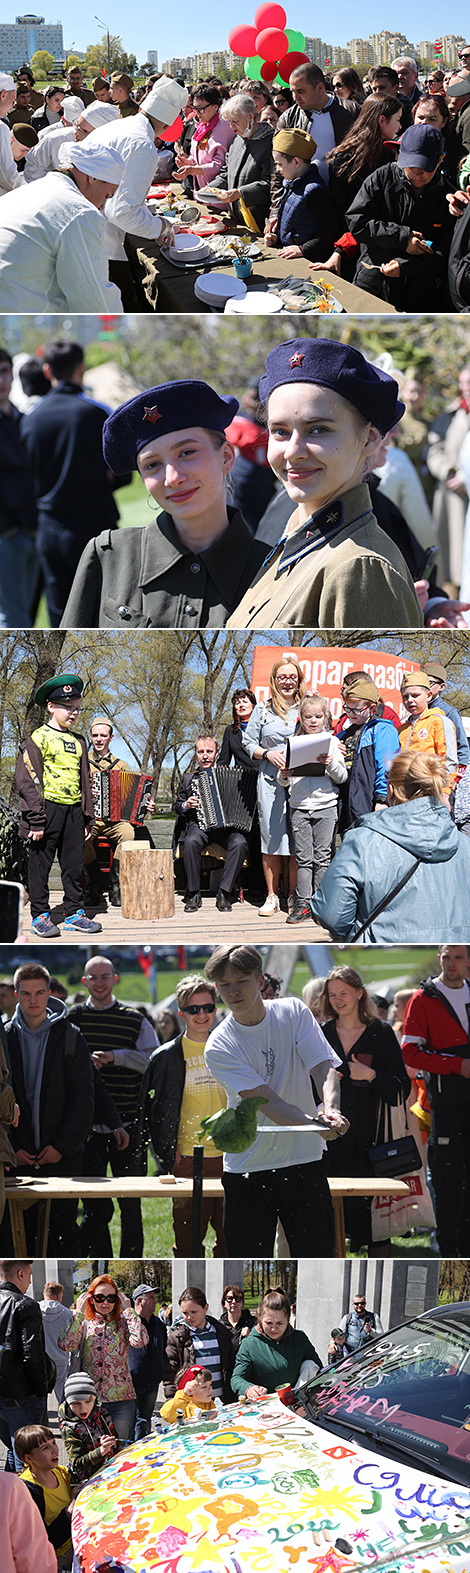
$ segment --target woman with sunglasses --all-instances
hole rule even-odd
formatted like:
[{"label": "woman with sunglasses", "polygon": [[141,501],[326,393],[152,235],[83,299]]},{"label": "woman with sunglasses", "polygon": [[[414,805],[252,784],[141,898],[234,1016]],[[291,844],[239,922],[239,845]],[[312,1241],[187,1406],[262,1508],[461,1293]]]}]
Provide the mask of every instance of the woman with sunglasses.
[{"label": "woman with sunglasses", "polygon": [[206,84],[194,91],[192,105],[196,119],[196,123],[191,140],[189,155],[182,152],[176,152],[176,162],[178,175],[185,178],[191,175],[195,192],[210,183],[223,167],[227,150],[234,138],[235,134],[228,121],[221,119],[219,113],[221,98],[218,88]]},{"label": "woman with sunglasses", "polygon": [[[198,973],[181,978],[176,989],[176,1000],[181,1026],[179,1034],[156,1050],[150,1058],[143,1078],[137,1119],[136,1146],[139,1167],[149,1139],[156,1158],[159,1172],[175,1173],[179,1179],[193,1178],[193,1152],[202,1118],[226,1108],[226,1093],[211,1075],[205,1063],[204,1048],[215,1024],[217,988]],[[174,1255],[189,1258],[192,1253],[192,1200],[173,1196],[173,1221],[175,1236]],[[213,1256],[226,1256],[226,1248],[222,1224],[223,1200],[222,1196],[203,1199],[202,1239],[210,1222],[215,1232]],[[204,1177],[221,1178],[223,1158],[208,1138],[204,1143]]]},{"label": "woman with sunglasses", "polygon": [[230,1331],[235,1352],[239,1349],[242,1339],[247,1337],[252,1328],[256,1325],[256,1318],[244,1305],[245,1294],[240,1284],[228,1284],[224,1290],[221,1302],[223,1308],[221,1313],[220,1320]]},{"label": "woman with sunglasses", "polygon": [[126,1300],[109,1274],[103,1274],[93,1280],[86,1294],[80,1297],[69,1329],[58,1341],[59,1347],[72,1355],[79,1352],[79,1367],[94,1379],[98,1397],[105,1401],[118,1435],[124,1441],[134,1439],[136,1397],[129,1366],[129,1346],[136,1348],[146,1346],[148,1335],[144,1324]]}]

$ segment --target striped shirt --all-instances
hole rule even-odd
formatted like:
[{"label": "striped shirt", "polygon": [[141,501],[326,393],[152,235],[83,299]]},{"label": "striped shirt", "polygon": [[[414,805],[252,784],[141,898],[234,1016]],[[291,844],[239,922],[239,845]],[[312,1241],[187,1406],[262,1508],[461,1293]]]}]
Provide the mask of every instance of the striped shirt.
[{"label": "striped shirt", "polygon": [[211,1371],[213,1397],[223,1399],[223,1386],[218,1339],[215,1328],[208,1318],[203,1329],[190,1329],[192,1342],[194,1347],[196,1362]]}]

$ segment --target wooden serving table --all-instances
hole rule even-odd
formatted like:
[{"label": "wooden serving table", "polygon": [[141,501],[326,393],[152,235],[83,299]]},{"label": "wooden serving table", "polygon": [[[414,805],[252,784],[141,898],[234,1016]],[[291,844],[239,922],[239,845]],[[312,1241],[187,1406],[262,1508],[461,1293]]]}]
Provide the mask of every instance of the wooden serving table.
[{"label": "wooden serving table", "polygon": [[[126,239],[126,250],[139,299],[143,310],[173,313],[211,313],[211,308],[198,299],[194,292],[196,279],[208,271],[232,272],[233,262],[227,260],[208,270],[202,261],[199,267],[186,270],[175,267],[155,242],[138,236],[128,235]],[[261,248],[262,256],[253,260],[252,273],[248,282],[248,288],[263,289],[265,285],[277,281],[282,282],[291,276],[314,283],[321,275],[310,271],[306,258],[280,259],[276,250],[267,247],[262,236],[252,235],[252,239]],[[331,273],[325,272],[325,278],[333,285],[333,293],[349,314],[395,314],[395,307]],[[246,236],[247,228],[228,220],[224,234]],[[199,203],[201,218],[208,215],[224,217],[224,210],[217,210],[215,203],[210,206]],[[179,197],[180,189],[176,186],[169,188]],[[290,315],[296,313],[293,306]]]},{"label": "wooden serving table", "polygon": [[[164,1183],[161,1178],[154,1176],[107,1177],[102,1179],[39,1177],[20,1176],[6,1183],[6,1198],[9,1209],[14,1253],[21,1260],[27,1255],[24,1221],[24,1212],[38,1203],[38,1222],[35,1245],[35,1256],[47,1257],[50,1213],[51,1202],[57,1200],[119,1198],[164,1199],[177,1197],[193,1198],[193,1179],[173,1179],[173,1183]],[[345,1197],[404,1196],[409,1194],[409,1188],[405,1181],[368,1178],[331,1178],[329,1182],[335,1218],[335,1253],[337,1257],[346,1257],[346,1244],[343,1201]],[[220,1179],[203,1179],[202,1192],[204,1196],[219,1197],[224,1194]],[[199,1232],[198,1250],[193,1238],[193,1255],[203,1255],[202,1243]]]}]

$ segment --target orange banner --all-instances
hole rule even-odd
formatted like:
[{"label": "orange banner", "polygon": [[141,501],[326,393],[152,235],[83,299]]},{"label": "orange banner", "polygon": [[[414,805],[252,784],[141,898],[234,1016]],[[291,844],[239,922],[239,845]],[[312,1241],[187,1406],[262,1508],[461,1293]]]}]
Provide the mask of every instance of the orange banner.
[{"label": "orange banner", "polygon": [[255,646],[253,662],[251,685],[258,701],[267,701],[269,697],[269,676],[273,663],[280,658],[295,655],[304,673],[308,688],[328,698],[334,721],[338,720],[342,712],[341,685],[345,675],[354,670],[366,670],[376,684],[384,704],[392,707],[403,720],[407,715],[401,699],[400,687],[404,674],[419,669],[419,663],[402,656],[398,657],[382,651],[353,648],[323,647],[282,648],[278,646]]}]

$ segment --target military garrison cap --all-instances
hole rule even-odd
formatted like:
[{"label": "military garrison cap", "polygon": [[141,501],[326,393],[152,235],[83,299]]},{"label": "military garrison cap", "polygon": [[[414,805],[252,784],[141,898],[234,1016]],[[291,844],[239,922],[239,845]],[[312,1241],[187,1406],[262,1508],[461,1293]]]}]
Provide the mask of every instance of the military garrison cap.
[{"label": "military garrison cap", "polygon": [[114,474],[126,473],[136,466],[138,452],[157,438],[190,427],[199,427],[224,432],[236,415],[239,402],[231,396],[221,397],[205,382],[191,379],[169,382],[145,391],[117,409],[108,417],[103,428],[103,452],[107,464]]},{"label": "military garrison cap", "polygon": [[40,686],[35,695],[35,703],[46,706],[48,700],[53,699],[58,703],[72,701],[80,697],[83,690],[83,683],[82,679],[73,674],[62,674],[48,680]]},{"label": "military garrison cap", "polygon": [[340,395],[354,407],[384,435],[404,414],[405,406],[398,398],[398,383],[388,374],[365,359],[360,351],[351,346],[328,340],[294,339],[275,347],[268,355],[266,362],[266,375],[260,380],[260,398],[264,405],[275,388],[292,382],[309,383],[328,388]]}]

